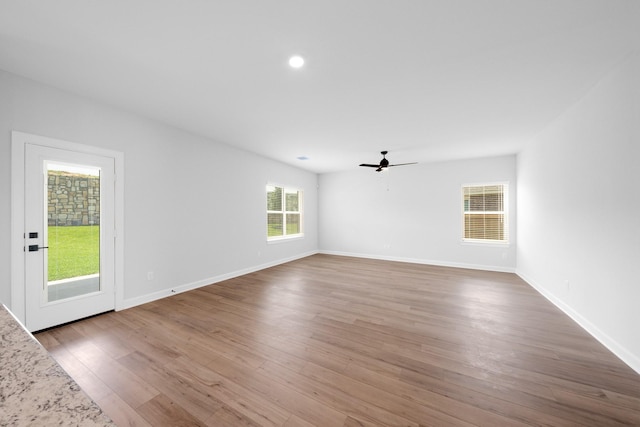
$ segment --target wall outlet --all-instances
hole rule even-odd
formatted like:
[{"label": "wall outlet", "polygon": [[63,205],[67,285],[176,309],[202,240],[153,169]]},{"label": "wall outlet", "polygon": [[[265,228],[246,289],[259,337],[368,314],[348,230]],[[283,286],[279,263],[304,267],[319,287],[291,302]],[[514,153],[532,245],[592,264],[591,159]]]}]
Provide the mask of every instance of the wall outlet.
[{"label": "wall outlet", "polygon": [[567,279],[565,279],[564,282],[565,289],[566,291],[570,291],[570,281]]},{"label": "wall outlet", "polygon": [[149,271],[147,274],[147,280],[149,281],[153,280],[155,276],[153,271]]}]

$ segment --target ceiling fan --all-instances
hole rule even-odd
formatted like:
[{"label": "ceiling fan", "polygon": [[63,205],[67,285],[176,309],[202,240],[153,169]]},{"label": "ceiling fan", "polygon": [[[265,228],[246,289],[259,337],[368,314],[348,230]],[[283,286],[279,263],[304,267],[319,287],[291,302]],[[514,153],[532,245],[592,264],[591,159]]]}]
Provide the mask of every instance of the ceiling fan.
[{"label": "ceiling fan", "polygon": [[358,166],[367,167],[371,167],[376,168],[376,172],[379,172],[384,170],[388,168],[389,167],[407,165],[416,164],[417,162],[406,163],[398,164],[389,164],[389,162],[386,158],[386,153],[387,155],[388,151],[380,151],[383,156],[379,164],[361,164]]}]

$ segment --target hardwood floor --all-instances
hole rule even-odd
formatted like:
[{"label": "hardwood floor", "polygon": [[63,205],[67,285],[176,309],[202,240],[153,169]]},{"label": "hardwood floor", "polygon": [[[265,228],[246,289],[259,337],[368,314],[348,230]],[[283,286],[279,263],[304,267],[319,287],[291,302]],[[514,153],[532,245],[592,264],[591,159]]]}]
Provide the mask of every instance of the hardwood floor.
[{"label": "hardwood floor", "polygon": [[109,313],[39,333],[37,337],[67,371],[119,426],[397,426],[640,425],[640,377],[515,275],[323,255],[313,256],[116,313]]}]

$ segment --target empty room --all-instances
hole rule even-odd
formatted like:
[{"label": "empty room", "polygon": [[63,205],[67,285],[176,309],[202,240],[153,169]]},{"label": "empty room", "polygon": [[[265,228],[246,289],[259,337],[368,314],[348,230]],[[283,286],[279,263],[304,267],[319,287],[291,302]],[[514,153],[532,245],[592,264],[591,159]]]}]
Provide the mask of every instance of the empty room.
[{"label": "empty room", "polygon": [[640,425],[640,46],[640,2],[633,0],[182,1],[0,0],[0,426],[169,426],[599,426]]}]

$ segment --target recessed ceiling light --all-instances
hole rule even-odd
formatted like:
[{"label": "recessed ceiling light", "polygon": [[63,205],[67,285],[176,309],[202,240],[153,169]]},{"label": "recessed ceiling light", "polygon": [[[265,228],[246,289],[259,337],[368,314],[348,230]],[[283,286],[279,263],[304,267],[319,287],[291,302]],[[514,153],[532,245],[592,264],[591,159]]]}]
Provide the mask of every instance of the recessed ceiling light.
[{"label": "recessed ceiling light", "polygon": [[304,65],[305,61],[301,56],[296,55],[289,58],[289,64],[292,68],[296,68],[296,69],[300,68]]}]

